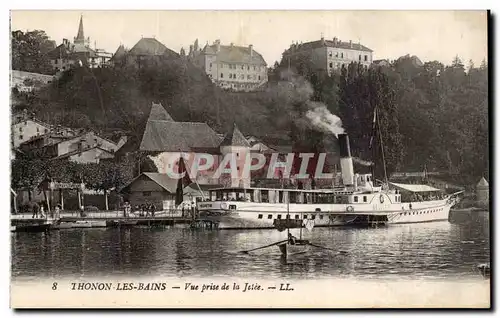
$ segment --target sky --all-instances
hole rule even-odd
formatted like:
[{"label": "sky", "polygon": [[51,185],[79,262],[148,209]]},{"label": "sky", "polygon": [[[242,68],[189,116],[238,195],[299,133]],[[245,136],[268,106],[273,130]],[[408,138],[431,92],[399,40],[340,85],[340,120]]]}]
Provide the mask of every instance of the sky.
[{"label": "sky", "polygon": [[60,44],[63,38],[73,40],[77,33],[80,16],[83,16],[85,36],[90,38],[92,46],[114,53],[120,44],[130,49],[141,37],[154,37],[171,49],[179,52],[182,46],[187,51],[196,38],[202,48],[208,41],[211,45],[216,39],[220,39],[222,44],[248,45],[253,44],[255,50],[262,54],[269,66],[280,60],[282,52],[293,42],[305,42],[319,40],[323,34],[325,39],[336,37],[343,41],[359,42],[374,51],[374,59],[394,59],[407,54],[418,56],[423,62],[436,60],[449,65],[457,54],[467,64],[470,59],[478,66],[487,56],[487,11],[61,11],[11,11],[11,29],[24,31],[37,29],[45,31],[50,38]]}]

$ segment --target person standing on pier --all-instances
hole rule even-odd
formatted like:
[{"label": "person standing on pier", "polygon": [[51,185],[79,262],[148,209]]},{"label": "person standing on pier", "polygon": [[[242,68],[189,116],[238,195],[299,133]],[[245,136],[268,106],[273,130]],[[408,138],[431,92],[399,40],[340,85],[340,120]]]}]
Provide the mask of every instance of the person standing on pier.
[{"label": "person standing on pier", "polygon": [[40,207],[40,216],[41,218],[45,218],[44,210],[44,206],[43,203]]},{"label": "person standing on pier", "polygon": [[37,202],[32,202],[31,207],[33,214],[32,213],[32,218],[38,218],[39,211],[40,207]]},{"label": "person standing on pier", "polygon": [[55,212],[53,216],[54,217],[57,219],[61,218],[60,217],[60,212],[62,208],[60,204],[57,204],[55,208]]},{"label": "person standing on pier", "polygon": [[129,202],[127,200],[124,205],[124,217],[128,217],[130,212],[131,206]]},{"label": "person standing on pier", "polygon": [[153,204],[155,203],[151,203],[150,207],[149,205],[149,210],[150,212],[152,217],[154,218],[155,214],[156,206]]}]

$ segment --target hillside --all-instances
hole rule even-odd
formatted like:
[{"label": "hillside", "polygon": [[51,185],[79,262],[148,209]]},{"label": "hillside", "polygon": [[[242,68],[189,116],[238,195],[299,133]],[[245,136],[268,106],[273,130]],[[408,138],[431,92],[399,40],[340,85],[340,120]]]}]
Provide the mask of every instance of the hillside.
[{"label": "hillside", "polygon": [[73,69],[65,73],[58,81],[17,108],[27,107],[43,120],[75,127],[93,128],[100,131],[116,129],[135,132],[136,127],[146,118],[152,101],[161,102],[176,121],[205,121],[216,130],[224,133],[235,121],[246,134],[264,135],[268,133],[275,134],[280,132],[273,119],[268,114],[267,104],[272,101],[266,93],[252,93],[242,94],[225,92],[213,85],[204,73],[187,62],[177,60],[165,62],[158,67],[144,68],[139,71],[125,68],[109,68],[89,70],[84,68]]}]

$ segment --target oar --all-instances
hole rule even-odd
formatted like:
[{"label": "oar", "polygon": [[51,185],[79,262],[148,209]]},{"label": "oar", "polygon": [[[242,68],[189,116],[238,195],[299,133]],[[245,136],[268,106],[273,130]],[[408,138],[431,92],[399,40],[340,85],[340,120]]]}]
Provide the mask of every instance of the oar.
[{"label": "oar", "polygon": [[[322,246],[310,243],[307,243],[310,245],[315,247],[324,249],[333,251],[337,251],[336,250]],[[347,254],[347,252],[345,251],[338,251],[338,253],[343,254]]]},{"label": "oar", "polygon": [[248,252],[254,251],[256,250],[265,248],[280,244],[281,243],[286,242],[289,240],[284,240],[282,241],[276,242],[268,245],[256,248],[250,250],[242,251],[240,252],[243,253],[248,254]]}]

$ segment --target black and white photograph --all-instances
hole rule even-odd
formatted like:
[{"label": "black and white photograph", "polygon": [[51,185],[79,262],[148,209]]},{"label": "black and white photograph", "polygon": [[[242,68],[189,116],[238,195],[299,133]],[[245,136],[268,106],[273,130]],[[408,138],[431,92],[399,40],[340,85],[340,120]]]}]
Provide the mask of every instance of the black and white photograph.
[{"label": "black and white photograph", "polygon": [[255,11],[93,10],[10,10],[10,308],[461,308],[490,309],[491,301],[490,185],[492,181],[490,156],[489,39],[490,12],[485,10],[398,11],[380,10]]}]

